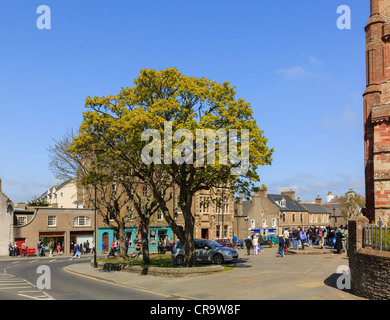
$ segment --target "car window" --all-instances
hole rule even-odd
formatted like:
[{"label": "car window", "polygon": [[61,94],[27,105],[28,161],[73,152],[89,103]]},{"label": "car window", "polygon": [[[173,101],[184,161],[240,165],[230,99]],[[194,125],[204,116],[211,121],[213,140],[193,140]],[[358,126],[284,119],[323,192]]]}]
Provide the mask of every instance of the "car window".
[{"label": "car window", "polygon": [[222,245],[218,243],[213,241],[207,240],[208,241],[204,241],[210,246],[219,247],[223,247]]},{"label": "car window", "polygon": [[181,249],[182,247],[180,242],[177,242],[176,247],[176,248]]}]

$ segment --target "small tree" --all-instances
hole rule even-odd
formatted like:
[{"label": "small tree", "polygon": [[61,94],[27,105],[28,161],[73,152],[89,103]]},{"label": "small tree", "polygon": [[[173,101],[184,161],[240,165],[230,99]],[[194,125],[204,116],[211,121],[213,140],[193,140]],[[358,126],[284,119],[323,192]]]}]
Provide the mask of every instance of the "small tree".
[{"label": "small tree", "polygon": [[32,207],[46,207],[50,206],[50,203],[45,199],[39,199],[36,197],[33,198],[33,199],[27,202],[27,206]]},{"label": "small tree", "polygon": [[342,217],[343,217],[349,220],[352,219],[356,219],[360,214],[361,216],[361,209],[365,207],[365,198],[354,191],[350,190],[344,194],[345,195],[339,198],[341,204],[342,203],[343,204],[343,208],[341,212]]}]

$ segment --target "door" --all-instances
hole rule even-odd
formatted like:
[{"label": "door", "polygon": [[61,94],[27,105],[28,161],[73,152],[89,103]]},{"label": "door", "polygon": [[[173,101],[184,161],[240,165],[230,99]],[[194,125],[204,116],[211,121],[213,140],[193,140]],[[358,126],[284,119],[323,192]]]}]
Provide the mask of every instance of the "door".
[{"label": "door", "polygon": [[197,260],[201,262],[204,262],[209,260],[209,249],[205,249],[210,247],[206,242],[202,241],[197,241],[196,240],[195,245]]},{"label": "door", "polygon": [[209,229],[201,229],[201,233],[202,239],[209,239]]},{"label": "door", "polygon": [[102,251],[103,253],[107,253],[109,249],[109,236],[107,232],[105,232],[104,234],[103,232],[102,239]]}]

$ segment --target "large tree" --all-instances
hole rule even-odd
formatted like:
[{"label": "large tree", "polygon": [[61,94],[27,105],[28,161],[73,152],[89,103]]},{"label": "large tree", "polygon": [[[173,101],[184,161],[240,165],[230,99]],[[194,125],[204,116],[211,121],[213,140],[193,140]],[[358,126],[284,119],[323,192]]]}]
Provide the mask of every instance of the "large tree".
[{"label": "large tree", "polygon": [[[237,99],[235,89],[226,82],[221,84],[204,78],[189,77],[182,74],[175,68],[170,68],[160,71],[149,69],[142,69],[133,87],[122,88],[119,94],[106,97],[87,97],[86,106],[89,110],[85,112],[79,135],[74,141],[74,146],[86,145],[104,151],[105,158],[110,157],[114,160],[123,159],[122,164],[150,188],[153,198],[157,200],[167,222],[182,243],[185,266],[192,266],[196,264],[194,241],[194,227],[193,202],[195,194],[202,190],[208,190],[213,193],[217,190],[229,190],[230,194],[248,195],[254,183],[259,182],[258,167],[271,164],[273,149],[267,148],[267,140],[257,125],[250,104],[241,98]],[[161,180],[171,191],[174,187],[178,195],[178,202],[183,214],[184,226],[178,225],[170,212],[167,203],[167,197],[171,197],[171,193],[167,193],[168,188],[162,188]]]}]

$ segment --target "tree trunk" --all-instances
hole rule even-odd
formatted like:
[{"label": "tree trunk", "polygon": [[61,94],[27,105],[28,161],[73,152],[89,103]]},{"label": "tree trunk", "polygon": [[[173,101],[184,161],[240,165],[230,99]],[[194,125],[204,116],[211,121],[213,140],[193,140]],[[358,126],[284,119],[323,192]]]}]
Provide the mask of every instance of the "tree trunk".
[{"label": "tree trunk", "polygon": [[119,221],[117,222],[118,226],[118,231],[120,251],[120,257],[124,259],[127,259],[126,250],[126,239],[125,224],[123,221]]},{"label": "tree trunk", "polygon": [[143,263],[146,264],[150,264],[150,260],[149,243],[148,239],[149,229],[149,221],[145,221],[145,219],[141,219],[140,225],[141,231],[142,247]]}]

